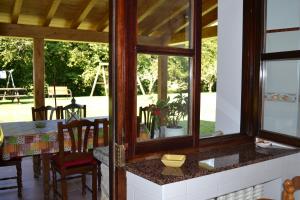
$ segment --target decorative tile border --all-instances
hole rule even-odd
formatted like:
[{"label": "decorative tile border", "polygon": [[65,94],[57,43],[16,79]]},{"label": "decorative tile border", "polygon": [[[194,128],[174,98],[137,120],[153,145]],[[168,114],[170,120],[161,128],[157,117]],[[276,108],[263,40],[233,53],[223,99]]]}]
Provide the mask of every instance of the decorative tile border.
[{"label": "decorative tile border", "polygon": [[264,98],[266,101],[283,102],[292,103],[296,103],[297,101],[297,94],[285,93],[268,92],[264,94]]}]

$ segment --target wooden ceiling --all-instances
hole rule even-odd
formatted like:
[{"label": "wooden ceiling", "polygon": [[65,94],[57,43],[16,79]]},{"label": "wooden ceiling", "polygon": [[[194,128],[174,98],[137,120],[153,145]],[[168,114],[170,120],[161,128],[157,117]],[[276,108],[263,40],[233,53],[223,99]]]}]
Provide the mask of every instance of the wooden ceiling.
[{"label": "wooden ceiling", "polygon": [[[50,39],[75,40],[97,42],[107,42],[108,38],[108,6],[109,0],[0,0],[0,35],[9,36],[33,37],[35,36],[44,37]],[[178,43],[183,42],[188,39],[190,12],[189,0],[138,0],[138,26],[139,40],[142,43],[151,43],[154,41],[163,41],[167,43]],[[217,26],[210,26],[217,23],[217,0],[202,0],[203,4],[202,14],[203,16],[203,37],[211,37],[217,35]]]}]

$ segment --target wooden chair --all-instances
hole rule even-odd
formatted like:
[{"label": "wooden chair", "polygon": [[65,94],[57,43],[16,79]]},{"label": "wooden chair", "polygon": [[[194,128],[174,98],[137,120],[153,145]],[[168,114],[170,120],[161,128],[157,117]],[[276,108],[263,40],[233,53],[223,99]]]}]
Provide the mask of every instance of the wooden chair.
[{"label": "wooden chair", "polygon": [[55,114],[55,119],[62,119],[62,108],[61,106],[55,107],[57,108],[50,106],[42,106],[38,108],[36,108],[32,107],[32,119],[33,121],[40,120],[50,120],[54,119],[54,112]]},{"label": "wooden chair", "polygon": [[[154,136],[154,117],[152,111],[152,105],[150,105],[146,107],[140,107],[139,110],[139,119],[142,124],[145,124],[146,128],[148,129],[150,133],[150,137],[153,138]],[[138,131],[139,133],[139,130]]]},{"label": "wooden chair", "polygon": [[2,157],[2,144],[0,147],[0,167],[15,166],[15,168],[16,166],[17,176],[10,177],[0,178],[0,181],[3,181],[12,179],[16,179],[17,181],[17,185],[10,186],[0,187],[0,190],[4,190],[17,188],[18,190],[18,196],[21,197],[22,197],[22,177],[21,158],[17,157],[10,160],[3,160]]},{"label": "wooden chair", "polygon": [[283,187],[284,187],[283,194],[282,196],[283,200],[295,200],[294,194],[296,190],[300,190],[300,176],[297,176],[292,179],[293,180],[288,179],[284,182]]},{"label": "wooden chair", "polygon": [[76,101],[74,97],[73,97],[70,104],[62,108],[63,112],[62,113],[62,118],[65,119],[69,119],[73,117],[74,118],[86,118],[86,105],[84,105],[76,104]]},{"label": "wooden chair", "polygon": [[[85,194],[86,182],[86,174],[92,172],[92,194],[93,200],[97,200],[97,168],[99,167],[97,162],[94,158],[92,152],[88,150],[88,135],[93,133],[93,148],[98,146],[98,136],[99,124],[102,123],[103,125],[103,129],[106,133],[108,129],[108,122],[105,118],[101,120],[97,119],[93,122],[86,120],[76,120],[71,122],[67,124],[64,124],[61,122],[58,123],[58,131],[59,153],[52,158],[51,165],[52,172],[53,178],[53,183],[54,197],[59,194],[63,200],[67,200],[67,186],[66,181],[68,176],[77,174],[81,174],[82,184],[82,194]],[[71,140],[71,149],[69,152],[65,152],[64,145],[64,134],[68,134]],[[61,179],[61,188],[62,194],[57,193],[57,179],[56,175],[57,171],[60,175]]]},{"label": "wooden chair", "polygon": [[[57,108],[50,106],[43,106],[36,108],[32,107],[32,119],[33,121],[40,120],[47,120],[58,119],[62,119],[62,108],[61,106],[55,107]],[[37,178],[41,175],[41,160],[40,155],[33,155],[33,165],[34,177]]]}]

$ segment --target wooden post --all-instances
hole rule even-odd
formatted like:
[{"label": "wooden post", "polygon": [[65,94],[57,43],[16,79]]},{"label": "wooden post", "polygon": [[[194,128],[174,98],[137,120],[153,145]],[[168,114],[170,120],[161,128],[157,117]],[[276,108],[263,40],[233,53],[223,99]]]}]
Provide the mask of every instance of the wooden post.
[{"label": "wooden post", "polygon": [[168,56],[165,56],[163,55],[158,57],[158,100],[166,100],[167,98],[167,88],[168,70]]},{"label": "wooden post", "polygon": [[45,71],[44,52],[44,39],[42,38],[34,38],[33,43],[33,76],[34,96],[34,106],[37,107],[43,106],[45,105],[44,86],[45,74],[44,76]]}]

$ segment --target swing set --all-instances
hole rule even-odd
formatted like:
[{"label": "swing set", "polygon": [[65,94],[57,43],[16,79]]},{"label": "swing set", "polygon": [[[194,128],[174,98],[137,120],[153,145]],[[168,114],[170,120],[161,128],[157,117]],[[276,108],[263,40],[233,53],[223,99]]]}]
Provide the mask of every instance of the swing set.
[{"label": "swing set", "polygon": [[4,70],[0,71],[0,79],[6,79],[6,87],[4,88],[0,88],[0,99],[1,97],[3,101],[4,100],[7,98],[12,100],[13,103],[16,98],[19,104],[20,102],[20,98],[23,97],[28,96],[23,93],[27,92],[25,88],[19,88],[15,87],[14,79],[13,78],[13,74],[12,74],[14,70],[12,69],[10,70]]}]

